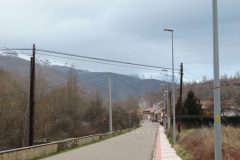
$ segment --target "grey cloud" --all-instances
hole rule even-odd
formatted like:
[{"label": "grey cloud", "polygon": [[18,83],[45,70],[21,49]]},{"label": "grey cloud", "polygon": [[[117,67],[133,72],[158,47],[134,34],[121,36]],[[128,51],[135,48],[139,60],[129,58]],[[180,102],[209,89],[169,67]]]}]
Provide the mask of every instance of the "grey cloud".
[{"label": "grey cloud", "polygon": [[[177,68],[181,62],[184,62],[186,68],[195,73],[200,77],[204,75],[211,77],[212,71],[211,67],[212,63],[212,2],[208,0],[183,0],[179,1],[173,0],[112,0],[90,0],[86,1],[82,0],[24,0],[20,1],[14,0],[0,1],[0,46],[13,47],[23,47],[30,46],[34,41],[38,47],[56,50],[67,51],[92,56],[151,64],[169,67],[171,66],[171,43],[170,34],[162,31],[166,27],[170,27],[174,29],[175,54],[175,63]],[[220,56],[222,73],[226,72],[233,74],[239,68],[238,64],[232,66],[232,62],[236,63],[240,57],[239,52],[240,21],[239,1],[234,0],[219,1]],[[128,69],[116,67],[104,66],[83,62],[84,65],[74,62],[85,69],[104,71],[109,70],[124,73],[155,74],[157,73],[133,69]],[[185,74],[186,78],[192,78],[191,75]],[[231,70],[226,70],[226,68],[231,68]]]}]

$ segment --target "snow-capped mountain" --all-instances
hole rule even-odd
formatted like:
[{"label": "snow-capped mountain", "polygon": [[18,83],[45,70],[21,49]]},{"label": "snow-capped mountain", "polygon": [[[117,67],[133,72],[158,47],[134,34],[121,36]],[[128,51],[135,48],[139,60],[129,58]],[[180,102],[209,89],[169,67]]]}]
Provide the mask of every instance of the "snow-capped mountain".
[{"label": "snow-capped mountain", "polygon": [[[12,50],[4,48],[0,48],[0,56],[3,56],[14,57],[29,61],[30,61],[31,56],[26,54],[24,54],[21,52],[16,50]],[[54,66],[60,66],[71,67],[71,65],[65,62],[66,63],[59,61],[61,60],[55,60],[49,59],[44,57],[36,56],[36,63],[41,65]]]},{"label": "snow-capped mountain", "polygon": [[[131,76],[114,73],[112,73],[112,80],[111,78],[112,85],[112,89],[113,93],[112,97],[115,101],[132,97],[140,97],[148,93],[159,90],[165,82],[157,80],[149,79],[139,79],[141,78]],[[37,76],[41,76],[45,79],[49,86],[55,86],[65,83],[69,72],[69,68],[71,65],[54,59],[53,60],[47,57],[41,57],[37,55],[36,58],[36,63]],[[29,71],[30,67],[29,64],[31,53],[27,54],[20,51],[4,49],[4,48],[0,49],[0,70],[12,71],[17,74],[22,76],[29,77]],[[75,68],[74,69],[81,86],[86,89],[87,92],[92,92],[99,91],[104,99],[108,100],[108,86],[109,84],[108,73],[104,72],[92,72]]]}]

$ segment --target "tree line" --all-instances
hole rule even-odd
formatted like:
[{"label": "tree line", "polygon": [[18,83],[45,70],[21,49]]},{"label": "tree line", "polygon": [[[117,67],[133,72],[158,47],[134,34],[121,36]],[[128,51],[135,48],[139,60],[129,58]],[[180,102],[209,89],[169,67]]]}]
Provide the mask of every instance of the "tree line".
[{"label": "tree line", "polygon": [[[89,94],[78,81],[77,75],[74,69],[70,68],[65,83],[50,88],[48,83],[42,74],[36,74],[35,108],[35,120],[34,133],[35,141],[39,140],[50,139],[62,139],[82,136],[99,133],[104,133],[108,132],[109,121],[108,120],[108,101],[105,100],[97,90]],[[28,118],[29,96],[29,78],[18,74],[2,70],[0,70],[0,88],[1,92],[0,97],[0,150],[4,150],[14,148],[26,146],[28,143]],[[113,129],[118,130],[138,126],[140,120],[137,114],[138,100],[133,98],[128,99],[120,102],[113,102],[112,106],[113,118]]]}]

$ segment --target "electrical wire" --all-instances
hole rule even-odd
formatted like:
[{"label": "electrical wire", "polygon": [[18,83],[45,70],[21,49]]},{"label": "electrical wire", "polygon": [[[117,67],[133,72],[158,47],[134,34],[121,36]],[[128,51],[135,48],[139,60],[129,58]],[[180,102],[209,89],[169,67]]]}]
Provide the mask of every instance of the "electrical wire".
[{"label": "electrical wire", "polygon": [[[70,57],[58,56],[46,54],[45,53],[41,55],[45,55],[53,57],[64,58],[74,60],[78,60],[86,62],[90,62],[94,63],[103,64],[109,65],[116,66],[126,67],[129,68],[129,66],[120,65],[108,63],[93,61],[81,59],[72,58]],[[149,69],[137,67],[131,67],[133,68],[144,69],[148,70],[152,70],[154,69]],[[158,71],[160,70],[156,70],[154,71]]]},{"label": "electrical wire", "polygon": [[[131,66],[132,67],[128,66],[114,63],[101,62],[97,61],[89,60],[78,58],[77,59],[75,58],[61,56],[57,55],[56,57],[56,55],[52,55],[44,53],[40,53],[41,55],[52,56],[50,57],[64,58],[72,60],[79,60],[85,62],[96,63],[101,64],[114,66],[118,66],[128,68],[142,69],[144,70],[156,71],[158,72],[163,70],[161,70],[153,69],[141,67]],[[178,73],[180,72],[176,72],[174,73]]]},{"label": "electrical wire", "polygon": [[[142,64],[134,63],[130,62],[126,62],[114,60],[107,59],[94,57],[85,56],[73,54],[61,52],[47,50],[41,49],[36,49],[36,51],[42,52],[44,52],[39,54],[55,57],[64,58],[65,58],[73,60],[76,60],[76,58],[82,58],[77,60],[79,60],[89,62],[104,64],[111,65],[119,66],[123,67],[127,67],[129,68],[129,66],[127,66],[125,65],[136,66],[135,67],[130,67],[131,68],[141,69],[155,71],[160,71],[167,70],[165,71],[172,70],[171,68],[158,66]],[[15,50],[15,51],[19,50],[24,51],[28,50],[32,50],[32,48],[5,48],[7,47],[0,49],[1,50]],[[46,53],[48,53],[57,54],[58,56],[54,56]],[[179,73],[178,69],[175,69],[175,73]],[[101,62],[98,61],[104,61],[105,63]],[[97,61],[89,61],[91,60],[95,60]],[[120,64],[126,64],[124,65],[118,65]],[[76,57],[74,58],[69,58],[71,57]],[[90,60],[86,60],[86,59],[90,59]],[[107,62],[111,62],[110,63],[106,63]],[[139,66],[141,67],[136,67],[137,66]],[[67,55],[69,57],[66,57]],[[63,55],[61,56],[58,55]],[[64,55],[65,57],[63,57]],[[146,68],[143,68],[144,67]]]},{"label": "electrical wire", "polygon": [[112,77],[118,80],[124,84],[135,90],[139,92],[143,92],[142,91],[134,87],[123,80],[116,76],[112,74],[111,75]]},{"label": "electrical wire", "polygon": [[0,50],[4,50],[13,51],[11,50],[16,51],[21,51],[19,50],[24,51],[28,51],[33,49],[31,48],[11,48],[3,47],[5,48],[0,48]]},{"label": "electrical wire", "polygon": [[[125,62],[113,60],[106,59],[93,57],[83,56],[78,55],[74,54],[65,53],[61,52],[52,51],[40,49],[35,49],[40,52],[41,55],[45,55],[54,57],[65,58],[69,59],[76,60],[76,58],[78,58],[77,60],[85,61],[90,62],[103,64],[119,66],[126,67],[149,70],[159,71],[166,72],[170,72],[171,68],[162,67],[149,65],[133,63],[129,62]],[[33,49],[27,48],[3,48],[3,50],[31,50]],[[175,69],[174,73],[178,73],[180,72],[176,69]],[[45,54],[48,53],[52,53],[57,55]],[[131,65],[131,67],[129,66],[125,66],[127,65]],[[160,72],[160,74],[164,75],[164,74]],[[140,67],[135,67],[137,66],[142,66]],[[100,62],[100,61],[104,61],[105,62]],[[111,63],[106,63],[106,62],[110,62]],[[75,58],[71,58],[74,57],[76,57]],[[120,65],[123,64],[125,65]],[[42,52],[44,53],[41,53]],[[96,60],[98,61],[95,61]],[[177,71],[179,72],[176,72]]]},{"label": "electrical wire", "polygon": [[187,69],[186,68],[184,69],[186,72],[187,73],[193,77],[199,80],[202,79],[200,77],[192,73]]},{"label": "electrical wire", "polygon": [[98,73],[101,75],[95,75],[87,77],[82,79],[78,79],[78,80],[83,81],[94,78],[99,77],[100,77],[106,74],[107,73]]},{"label": "electrical wire", "polygon": [[128,62],[114,60],[101,58],[95,57],[85,56],[73,54],[61,52],[47,50],[41,49],[36,49],[36,51],[39,51],[55,54],[69,56],[73,57],[77,57],[81,58],[94,60],[101,61],[109,62],[114,63],[123,64],[137,66],[145,67],[150,68],[160,69],[171,70],[171,68],[158,66],[150,65],[136,63]]}]

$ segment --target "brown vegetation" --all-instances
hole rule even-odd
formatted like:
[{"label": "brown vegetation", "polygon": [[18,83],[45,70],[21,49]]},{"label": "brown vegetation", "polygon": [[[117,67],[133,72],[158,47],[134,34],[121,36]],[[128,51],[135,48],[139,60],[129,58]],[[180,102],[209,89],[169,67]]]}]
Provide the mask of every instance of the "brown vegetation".
[{"label": "brown vegetation", "polygon": [[[223,107],[236,106],[240,106],[240,100],[239,102],[240,96],[240,91],[239,93],[240,87],[240,78],[238,74],[236,74],[236,75],[232,77],[228,77],[225,75],[221,77],[221,103]],[[190,90],[192,90],[201,101],[213,101],[213,93],[212,89],[213,85],[213,81],[211,80],[204,80],[198,83],[196,82],[188,83],[184,84],[183,93],[185,97],[187,93]]]},{"label": "brown vegetation", "polygon": [[[187,152],[189,152],[192,158],[190,159],[199,160],[213,160],[214,158],[214,142],[213,135],[214,131],[213,128],[203,128],[199,129],[194,129],[186,130],[182,131],[178,137],[178,144],[184,148]],[[222,134],[223,160],[234,160],[239,159],[240,155],[240,128],[236,128],[228,126],[223,126],[222,129]]]},{"label": "brown vegetation", "polygon": [[[50,86],[39,70],[37,70],[36,78],[35,105],[35,123],[34,130],[35,140],[43,140],[48,138],[61,139],[99,133],[103,133],[108,131],[108,103],[103,100],[97,90],[91,94],[87,94],[81,85],[77,80],[77,76],[73,69],[70,69],[67,76],[66,83],[55,86]],[[29,91],[28,86],[29,82],[26,77],[22,77],[16,74],[1,70],[0,71],[0,92],[1,90],[0,99],[0,150],[4,150],[14,148],[26,146],[28,137],[28,95]],[[118,130],[136,126],[140,122],[136,112],[139,103],[135,99],[130,99],[126,101],[113,104],[113,129]]]}]

